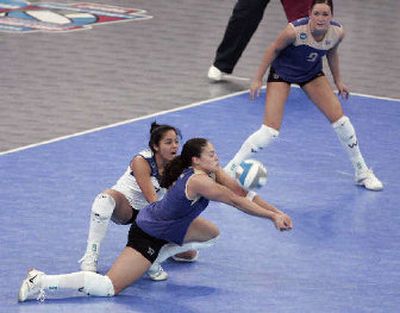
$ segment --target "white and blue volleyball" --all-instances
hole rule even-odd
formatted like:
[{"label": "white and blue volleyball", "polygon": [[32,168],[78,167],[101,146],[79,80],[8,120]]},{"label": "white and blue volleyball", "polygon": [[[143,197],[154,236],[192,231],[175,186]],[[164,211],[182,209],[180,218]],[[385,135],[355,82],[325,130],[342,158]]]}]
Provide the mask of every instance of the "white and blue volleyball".
[{"label": "white and blue volleyball", "polygon": [[259,161],[252,159],[249,159],[242,161],[236,169],[236,177],[240,184],[247,189],[256,189],[260,188],[266,184],[267,180],[267,170],[265,166]]}]

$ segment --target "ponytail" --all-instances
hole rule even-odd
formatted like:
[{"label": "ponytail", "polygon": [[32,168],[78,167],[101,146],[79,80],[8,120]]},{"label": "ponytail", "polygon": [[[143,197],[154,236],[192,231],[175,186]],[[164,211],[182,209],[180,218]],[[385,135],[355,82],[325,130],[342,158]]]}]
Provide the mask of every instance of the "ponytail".
[{"label": "ponytail", "polygon": [[184,169],[188,167],[184,163],[182,157],[179,155],[174,158],[174,159],[167,163],[164,169],[164,172],[161,178],[160,182],[160,186],[163,188],[169,188],[178,178],[182,173]]},{"label": "ponytail", "polygon": [[165,166],[163,174],[160,181],[160,186],[163,188],[168,188],[177,180],[184,170],[192,165],[192,157],[200,157],[203,149],[207,144],[209,142],[203,138],[194,138],[187,141],[183,146],[181,155],[177,156],[172,160]]}]

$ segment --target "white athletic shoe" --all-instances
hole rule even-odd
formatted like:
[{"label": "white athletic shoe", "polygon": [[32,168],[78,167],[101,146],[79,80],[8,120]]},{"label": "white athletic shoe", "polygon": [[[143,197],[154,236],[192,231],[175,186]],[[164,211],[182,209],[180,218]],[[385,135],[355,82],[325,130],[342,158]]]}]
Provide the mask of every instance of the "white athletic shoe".
[{"label": "white athletic shoe", "polygon": [[45,294],[44,290],[40,287],[40,279],[45,273],[42,272],[35,269],[31,269],[30,271],[29,269],[27,276],[23,281],[20,288],[18,296],[18,300],[19,302],[23,302],[29,299],[33,299],[34,298],[42,303],[45,299]]},{"label": "white athletic shoe", "polygon": [[369,190],[375,191],[379,191],[383,189],[383,184],[375,175],[371,169],[368,169],[370,170],[357,174],[356,173],[355,180],[356,184],[364,187]]},{"label": "white athletic shoe", "polygon": [[97,272],[97,268],[99,255],[98,253],[94,251],[89,251],[91,252],[86,252],[84,256],[77,262],[82,264],[80,266],[81,271],[84,271]]},{"label": "white athletic shoe", "polygon": [[175,256],[177,255],[172,256],[172,258],[174,261],[181,262],[193,262],[197,261],[197,260],[199,256],[199,251],[197,250],[193,250],[197,253],[193,256],[195,257],[190,258],[186,258]]},{"label": "white athletic shoe", "polygon": [[221,81],[224,77],[225,75],[229,75],[228,74],[221,71],[216,67],[213,65],[209,68],[208,73],[208,75],[207,75],[210,80],[215,81]]},{"label": "white athletic shoe", "polygon": [[152,265],[147,272],[147,274],[151,280],[156,281],[163,281],[168,279],[168,273],[164,271],[160,264],[158,263],[153,263]]}]

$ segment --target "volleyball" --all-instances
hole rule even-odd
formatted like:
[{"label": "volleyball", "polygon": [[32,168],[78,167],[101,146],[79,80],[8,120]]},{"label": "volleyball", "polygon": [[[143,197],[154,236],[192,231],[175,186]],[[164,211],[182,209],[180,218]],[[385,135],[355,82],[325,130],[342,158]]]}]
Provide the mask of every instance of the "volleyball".
[{"label": "volleyball", "polygon": [[248,159],[241,162],[237,168],[235,175],[240,184],[247,189],[256,189],[260,188],[266,184],[267,180],[267,170],[265,166],[259,161],[252,159]]}]

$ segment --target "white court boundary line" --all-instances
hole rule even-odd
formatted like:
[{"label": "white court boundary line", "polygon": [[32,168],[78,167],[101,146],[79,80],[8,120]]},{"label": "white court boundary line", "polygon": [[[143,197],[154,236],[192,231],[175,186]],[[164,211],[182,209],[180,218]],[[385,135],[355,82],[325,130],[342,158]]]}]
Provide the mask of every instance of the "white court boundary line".
[{"label": "white court boundary line", "polygon": [[[1,156],[21,151],[40,146],[48,144],[79,136],[88,134],[110,128],[116,127],[138,121],[149,118],[183,110],[206,104],[211,102],[225,99],[243,94],[248,92],[248,90],[244,90],[226,95],[194,103],[180,107],[172,109],[161,111],[143,116],[99,127],[79,132],[69,135],[63,136],[33,144],[28,145],[13,149],[0,152],[0,156]],[[392,101],[400,103],[400,99],[396,99],[387,97],[382,97],[376,96],[357,93],[350,93],[350,97],[352,95],[370,98],[375,99]],[[301,87],[295,86],[291,86],[295,88],[299,88]],[[261,88],[265,90],[265,87]]]},{"label": "white court boundary line", "polygon": [[396,102],[400,102],[400,99],[391,98],[387,97],[377,96],[369,95],[365,94],[357,93],[350,92],[349,96],[355,95],[356,96],[364,97],[373,99],[384,100]]},{"label": "white court boundary line", "polygon": [[[364,97],[373,99],[384,100],[398,102],[400,102],[400,99],[398,99],[387,97],[377,96],[365,94],[353,92],[350,92],[349,95],[349,97],[354,96],[352,95],[357,96]],[[290,86],[293,88],[300,88],[300,86],[294,85]],[[337,94],[339,92],[336,90],[333,91]]]}]

